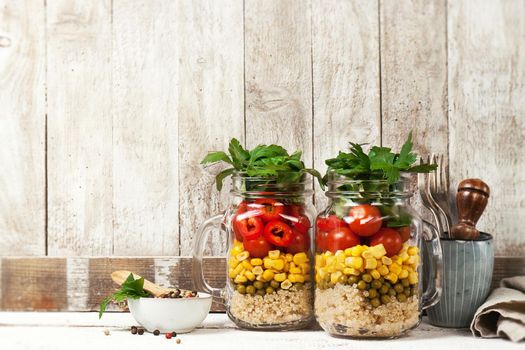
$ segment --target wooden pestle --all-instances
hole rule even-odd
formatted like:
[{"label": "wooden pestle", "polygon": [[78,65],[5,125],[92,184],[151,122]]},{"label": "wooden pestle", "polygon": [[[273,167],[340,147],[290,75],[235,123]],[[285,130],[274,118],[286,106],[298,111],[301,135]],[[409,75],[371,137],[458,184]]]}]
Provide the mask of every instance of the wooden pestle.
[{"label": "wooden pestle", "polygon": [[490,187],[480,179],[464,179],[458,186],[456,197],[456,201],[457,205],[459,222],[451,228],[451,238],[458,239],[472,240],[479,238],[479,232],[475,227],[487,204],[490,193]]}]

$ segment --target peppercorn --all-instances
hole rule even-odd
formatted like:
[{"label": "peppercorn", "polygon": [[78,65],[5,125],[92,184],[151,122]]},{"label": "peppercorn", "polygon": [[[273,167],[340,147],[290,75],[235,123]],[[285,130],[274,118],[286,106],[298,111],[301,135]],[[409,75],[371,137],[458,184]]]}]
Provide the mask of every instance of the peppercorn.
[{"label": "peppercorn", "polygon": [[132,326],[131,329],[131,334],[135,334],[133,335],[137,334],[137,328],[136,326]]},{"label": "peppercorn", "polygon": [[177,335],[178,334],[174,331],[172,332],[171,333],[172,337],[176,337]]},{"label": "peppercorn", "polygon": [[107,329],[106,330],[105,328],[104,333],[107,337],[110,333],[111,332]]},{"label": "peppercorn", "polygon": [[137,329],[138,336],[139,335],[143,335],[144,333],[144,329],[142,328],[141,328]]},{"label": "peppercorn", "polygon": [[170,333],[166,333],[165,336],[166,339],[171,339],[172,338],[172,334]]},{"label": "peppercorn", "polygon": [[153,334],[156,336],[158,336],[160,333],[160,331],[158,330],[154,330]]},{"label": "peppercorn", "polygon": [[180,344],[181,343],[181,339],[179,338],[177,338],[176,341],[177,344]]}]

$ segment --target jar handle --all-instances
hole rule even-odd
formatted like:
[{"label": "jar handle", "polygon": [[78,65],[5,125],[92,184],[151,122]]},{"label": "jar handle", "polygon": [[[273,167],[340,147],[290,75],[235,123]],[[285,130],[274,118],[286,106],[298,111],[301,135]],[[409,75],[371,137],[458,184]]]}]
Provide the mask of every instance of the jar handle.
[{"label": "jar handle", "polygon": [[435,226],[426,221],[423,221],[423,226],[427,228],[431,233],[429,246],[431,248],[429,252],[431,261],[431,266],[427,270],[430,275],[429,278],[429,282],[426,289],[423,294],[422,299],[422,308],[425,309],[438,303],[441,297],[442,292],[443,270],[442,251],[438,232]]},{"label": "jar handle", "polygon": [[218,228],[223,232],[222,221],[224,214],[217,214],[207,220],[200,226],[194,241],[192,268],[192,276],[194,285],[197,290],[206,292],[212,295],[213,301],[222,305],[224,305],[223,288],[215,288],[208,284],[204,277],[203,268],[203,256],[207,241],[208,241],[209,233],[214,229]]}]

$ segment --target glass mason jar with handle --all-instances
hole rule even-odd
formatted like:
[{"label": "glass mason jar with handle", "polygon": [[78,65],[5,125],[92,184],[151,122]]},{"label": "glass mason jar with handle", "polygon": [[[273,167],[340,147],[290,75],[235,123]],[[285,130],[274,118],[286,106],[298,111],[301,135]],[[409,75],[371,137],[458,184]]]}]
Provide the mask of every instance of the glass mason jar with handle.
[{"label": "glass mason jar with handle", "polygon": [[[193,279],[198,290],[203,290],[212,294],[215,301],[224,304],[228,315],[238,326],[249,329],[280,330],[298,329],[307,325],[313,318],[313,291],[310,267],[312,258],[311,249],[312,222],[315,214],[311,202],[311,181],[304,181],[293,183],[278,183],[275,179],[266,177],[250,177],[239,171],[232,176],[233,186],[228,207],[225,212],[209,219],[201,226],[195,240],[193,262]],[[227,269],[227,283],[224,289],[213,288],[204,280],[202,266],[204,248],[209,235],[214,228],[225,231],[228,238]]]},{"label": "glass mason jar with handle", "polygon": [[[432,225],[421,220],[409,203],[412,193],[409,189],[409,177],[403,177],[396,183],[390,184],[385,180],[353,180],[329,171],[327,195],[330,199],[328,207],[319,214],[316,220],[315,287],[315,317],[324,330],[333,335],[361,338],[385,338],[398,337],[419,324],[422,310],[439,302],[441,291],[442,259],[438,232]],[[422,261],[420,254],[424,240],[429,243],[434,275],[429,277],[428,290],[422,291]]]}]

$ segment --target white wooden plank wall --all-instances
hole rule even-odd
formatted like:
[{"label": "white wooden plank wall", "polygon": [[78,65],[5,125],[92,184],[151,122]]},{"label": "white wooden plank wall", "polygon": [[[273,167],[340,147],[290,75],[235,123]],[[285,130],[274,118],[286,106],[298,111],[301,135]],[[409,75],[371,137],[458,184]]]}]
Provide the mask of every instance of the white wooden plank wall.
[{"label": "white wooden plank wall", "polygon": [[[213,175],[218,169],[203,169],[198,163],[207,150],[225,149],[231,136],[251,147],[263,142],[303,149],[305,162],[325,171],[324,160],[346,146],[348,141],[399,146],[412,128],[419,153],[442,152],[450,161],[453,188],[463,177],[480,176],[492,186],[492,198],[479,227],[496,235],[497,255],[525,255],[525,241],[520,223],[525,221],[525,156],[525,3],[521,0],[431,0],[374,1],[358,0],[243,1],[183,0],[177,1],[73,0],[21,1],[0,0],[0,159],[2,166],[0,185],[0,255],[190,255],[194,233],[204,219],[225,208],[228,186],[220,195],[213,189]],[[208,253],[217,255],[224,249],[223,236],[214,233]],[[319,190],[314,199],[320,209],[327,201]]]}]

